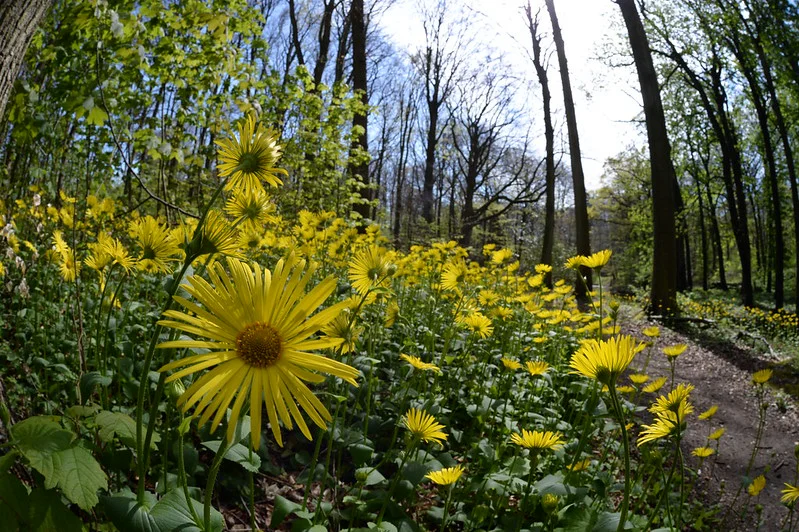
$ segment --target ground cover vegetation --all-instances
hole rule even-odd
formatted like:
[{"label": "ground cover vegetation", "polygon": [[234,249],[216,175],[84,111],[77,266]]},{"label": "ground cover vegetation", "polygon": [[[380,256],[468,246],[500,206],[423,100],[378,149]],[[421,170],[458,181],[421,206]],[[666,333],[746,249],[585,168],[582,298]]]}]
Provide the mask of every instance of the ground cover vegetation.
[{"label": "ground cover vegetation", "polygon": [[[763,498],[771,470],[759,460],[769,421],[772,382],[791,378],[798,317],[783,308],[797,277],[788,272],[797,240],[781,225],[784,212],[799,212],[791,148],[796,9],[777,1],[658,2],[658,6],[621,0],[609,60],[623,42],[625,62],[632,57],[645,103],[649,154],[632,147],[606,163],[606,187],[586,194],[565,54],[553,1],[522,11],[532,43],[531,65],[544,100],[546,155],[536,156],[523,85],[492,52],[469,68],[473,28],[446,2],[424,4],[424,43],[405,58],[375,26],[382,5],[359,0],[319,2],[32,0],[27,7],[14,0],[0,12],[0,44],[13,26],[29,45],[18,75],[0,77],[0,100],[14,83],[0,126],[0,279],[0,451],[0,522],[12,530],[534,530],[796,529],[799,461],[772,501]],[[747,394],[756,405],[750,453],[724,504],[696,497],[723,457],[726,428],[716,421],[727,405],[695,408],[700,389],[676,376],[689,344],[661,340],[662,328],[626,317],[642,313],[731,343],[742,337],[780,363],[747,375]],[[569,138],[570,168],[557,160],[545,47],[550,31],[557,50]],[[40,24],[5,25],[8,16],[34,13]],[[764,522],[764,504],[779,509],[777,521]]]}]

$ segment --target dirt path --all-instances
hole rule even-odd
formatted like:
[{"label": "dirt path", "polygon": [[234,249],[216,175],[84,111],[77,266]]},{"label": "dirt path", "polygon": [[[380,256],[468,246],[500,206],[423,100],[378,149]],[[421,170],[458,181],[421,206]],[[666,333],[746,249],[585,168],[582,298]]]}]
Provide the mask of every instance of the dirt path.
[{"label": "dirt path", "polygon": [[[765,360],[745,346],[716,341],[709,335],[691,331],[690,336],[661,326],[661,336],[656,345],[662,347],[679,343],[688,344],[688,348],[677,360],[675,381],[689,383],[696,387],[691,396],[696,415],[717,404],[719,412],[709,421],[691,418],[682,451],[695,471],[700,460],[690,454],[694,448],[706,445],[709,428],[725,427],[726,433],[721,437],[718,457],[706,459],[693,495],[710,504],[720,503],[723,515],[727,508],[732,508],[723,528],[727,530],[755,530],[756,517],[755,504],[762,506],[760,531],[779,531],[781,522],[788,514],[788,509],[779,501],[785,482],[794,483],[796,461],[794,450],[799,442],[799,414],[795,401],[776,387],[771,387],[766,391],[767,420],[760,448],[750,473],[750,479],[764,473],[767,484],[755,501],[744,489],[735,499],[736,493],[744,480],[755,440],[758,416],[754,390],[751,380],[753,371],[775,366],[775,361]],[[652,377],[669,375],[669,367],[666,357],[659,350],[651,356],[648,373]],[[654,324],[638,320],[633,323],[637,331]],[[776,375],[774,380],[778,384],[787,377]],[[746,518],[740,518],[746,510]]]}]

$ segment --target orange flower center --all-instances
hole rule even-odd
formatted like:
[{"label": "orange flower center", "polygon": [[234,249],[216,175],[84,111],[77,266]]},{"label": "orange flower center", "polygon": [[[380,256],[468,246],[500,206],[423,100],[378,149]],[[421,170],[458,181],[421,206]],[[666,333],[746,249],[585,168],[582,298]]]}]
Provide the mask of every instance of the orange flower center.
[{"label": "orange flower center", "polygon": [[270,325],[260,322],[255,322],[245,327],[238,335],[236,339],[237,350],[242,359],[250,365],[261,368],[267,367],[273,365],[279,358],[282,348],[282,340],[277,330]]}]

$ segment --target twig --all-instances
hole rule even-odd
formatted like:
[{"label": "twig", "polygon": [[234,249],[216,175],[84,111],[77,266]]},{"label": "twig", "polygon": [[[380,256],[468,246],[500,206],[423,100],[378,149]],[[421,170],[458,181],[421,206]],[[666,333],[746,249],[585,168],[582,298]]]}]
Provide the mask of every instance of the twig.
[{"label": "twig", "polygon": [[747,337],[751,339],[756,341],[758,340],[763,342],[763,343],[768,349],[770,356],[775,359],[779,359],[780,358],[774,350],[769,343],[763,336],[754,334],[744,330],[739,330],[736,335],[736,338]]},{"label": "twig", "polygon": [[102,86],[99,82],[100,77],[99,72],[100,58],[98,49],[96,62],[97,68],[98,87],[103,105],[108,115],[108,128],[111,134],[114,143],[128,171],[132,174],[149,197],[169,208],[173,209],[186,216],[193,218],[199,219],[198,215],[187,211],[178,206],[171,203],[152,192],[143,181],[141,177],[128,160],[116,134],[110,113],[107,112],[108,108]]}]

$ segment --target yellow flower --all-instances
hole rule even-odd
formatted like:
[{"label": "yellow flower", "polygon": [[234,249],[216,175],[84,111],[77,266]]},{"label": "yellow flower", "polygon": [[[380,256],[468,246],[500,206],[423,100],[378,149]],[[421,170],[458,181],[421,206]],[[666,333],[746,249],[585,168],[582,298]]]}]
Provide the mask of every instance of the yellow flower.
[{"label": "yellow flower", "polygon": [[718,410],[718,405],[714,405],[710,407],[710,408],[698,415],[698,419],[704,420],[712,418],[716,413]]},{"label": "yellow flower", "polygon": [[75,259],[74,255],[70,253],[71,254],[60,254],[61,260],[59,266],[61,275],[64,280],[68,282],[75,282],[80,271],[81,262]]},{"label": "yellow flower", "polygon": [[645,383],[649,380],[649,376],[644,374],[631,374],[630,376],[629,374],[630,381],[634,383],[635,384],[640,385]]},{"label": "yellow flower", "polygon": [[475,312],[464,318],[463,323],[482,338],[488,338],[493,332],[493,328],[491,320],[479,312]]},{"label": "yellow flower", "polygon": [[622,393],[632,393],[636,391],[637,390],[633,387],[628,385],[623,385],[625,386],[617,386],[616,388],[617,392]]},{"label": "yellow flower", "polygon": [[167,229],[151,216],[147,216],[130,222],[128,231],[130,235],[137,243],[140,249],[137,265],[139,269],[152,273],[167,273],[171,271],[167,263],[175,260],[179,250],[178,243]]},{"label": "yellow flower", "polygon": [[719,440],[727,430],[723,426],[712,433],[708,436],[708,439],[713,440]]},{"label": "yellow flower", "polygon": [[462,260],[455,262],[450,262],[445,265],[442,272],[440,285],[442,289],[455,292],[459,292],[459,286],[465,279],[466,274],[468,270],[465,264]]},{"label": "yellow flower", "polygon": [[56,252],[60,254],[71,253],[71,249],[64,239],[61,230],[57,230],[53,232],[53,247]]},{"label": "yellow flower", "polygon": [[545,362],[541,361],[528,361],[526,363],[526,367],[530,375],[534,376],[543,375],[549,369],[549,365]]},{"label": "yellow flower", "polygon": [[337,317],[321,329],[325,339],[329,339],[338,343],[336,350],[341,354],[347,354],[355,349],[355,344],[359,336],[363,329],[356,326],[356,321],[352,316],[351,309],[345,308]]},{"label": "yellow flower", "polygon": [[136,260],[130,256],[128,252],[120,241],[114,238],[109,238],[105,243],[104,247],[107,253],[108,253],[114,264],[121,266],[124,270],[128,272],[135,266]]},{"label": "yellow flower", "polygon": [[657,440],[668,436],[675,432],[678,425],[677,421],[673,418],[662,416],[658,416],[653,424],[643,426],[644,430],[641,433],[636,444],[639,446],[645,443]]},{"label": "yellow flower", "polygon": [[371,290],[378,287],[387,288],[390,286],[390,279],[392,272],[392,264],[388,258],[386,249],[373,245],[357,253],[349,263],[349,278],[352,285],[361,295],[365,295]]},{"label": "yellow flower", "polygon": [[232,219],[233,226],[243,223],[262,230],[265,225],[276,222],[276,219],[274,215],[275,207],[270,198],[263,189],[258,188],[239,193],[226,200],[225,211]]},{"label": "yellow flower", "polygon": [[760,475],[751,482],[747,488],[747,492],[754,497],[758,496],[765,486],[766,482],[764,475]]},{"label": "yellow flower", "polygon": [[273,272],[228,257],[229,276],[218,261],[207,270],[211,283],[198,276],[191,276],[184,288],[198,303],[179,296],[173,297],[186,311],[168,310],[160,324],[199,337],[165,342],[158,347],[200,349],[204,351],[164,365],[159,371],[180,370],[168,377],[168,383],[208,368],[213,368],[192,383],[178,401],[184,411],[196,404],[194,416],[200,416],[199,424],[203,425],[213,416],[212,431],[220,424],[232,402],[227,438],[232,441],[240,414],[246,400],[250,400],[251,440],[254,448],[259,448],[262,428],[262,403],[265,403],[271,430],[278,444],[283,445],[278,419],[290,430],[295,422],[305,436],[312,437],[298,406],[322,429],[331,418],[329,412],[303,381],[318,383],[325,379],[318,372],[337,376],[354,385],[359,371],[347,365],[311,352],[335,346],[336,340],[310,337],[335,318],[347,303],[338,304],[310,316],[335,290],[336,280],[329,276],[305,295],[305,289],[315,274],[314,266],[305,269],[305,263],[290,257],[279,260]]},{"label": "yellow flower", "polygon": [[505,368],[512,371],[515,371],[521,368],[521,364],[517,361],[504,357],[501,360]]},{"label": "yellow flower", "polygon": [[584,266],[594,269],[599,269],[606,265],[610,259],[612,255],[612,250],[603,250],[595,253],[589,256],[584,258],[583,263]]},{"label": "yellow flower", "polygon": [[219,254],[234,257],[240,257],[240,253],[238,253],[239,241],[238,232],[224,217],[219,211],[211,210],[207,215],[203,223],[199,235],[195,229],[195,234],[192,241],[189,245],[187,253],[194,258],[204,255],[210,255]]},{"label": "yellow flower", "polygon": [[440,443],[447,440],[447,434],[443,432],[444,426],[437,422],[433,416],[419,409],[411,408],[403,418],[403,422],[413,436],[426,442],[431,442]]},{"label": "yellow flower", "polygon": [[781,491],[782,495],[781,502],[786,503],[792,503],[799,499],[799,486],[794,486],[790,484],[785,483],[786,488]]},{"label": "yellow flower", "polygon": [[771,377],[774,372],[770,369],[765,369],[757,371],[753,374],[752,379],[753,384],[759,384],[761,385],[766,383]]},{"label": "yellow flower", "polygon": [[586,257],[581,255],[577,255],[570,258],[565,262],[564,267],[568,269],[576,269],[581,266],[585,265]]},{"label": "yellow flower", "polygon": [[452,467],[439,470],[440,471],[431,472],[426,476],[434,483],[438,485],[449,485],[455,483],[462,475],[464,471],[461,465]]},{"label": "yellow flower", "polygon": [[565,443],[562,434],[558,432],[544,431],[545,432],[535,431],[528,431],[523,428],[521,434],[515,433],[511,435],[511,441],[515,444],[529,449],[542,450],[549,449],[556,450],[562,447]]},{"label": "yellow flower", "polygon": [[552,267],[550,265],[544,264],[539,264],[534,267],[536,268],[535,269],[536,273],[542,274],[544,273],[548,273],[552,271]]},{"label": "yellow flower", "polygon": [[710,456],[714,454],[715,450],[709,447],[698,447],[693,450],[691,454],[694,456],[701,458],[705,458]]},{"label": "yellow flower", "polygon": [[263,130],[259,128],[254,114],[249,114],[246,120],[240,122],[238,127],[239,138],[228,138],[215,142],[219,147],[219,172],[221,176],[230,178],[225,186],[225,190],[234,190],[238,192],[248,192],[253,189],[262,188],[262,180],[274,187],[283,184],[276,174],[288,174],[285,170],[274,167],[281,153],[276,132],[269,130]]},{"label": "yellow flower", "polygon": [[654,393],[658,392],[667,381],[667,377],[659,377],[653,381],[643,388],[643,391],[647,393]]},{"label": "yellow flower", "polygon": [[577,472],[586,470],[590,466],[591,460],[586,458],[582,460],[568,466],[571,471]]},{"label": "yellow flower", "polygon": [[600,341],[592,340],[585,341],[580,349],[571,358],[570,367],[575,371],[571,372],[595,379],[604,384],[609,385],[614,384],[619,375],[627,368],[635,356],[646,346],[642,343],[638,343],[633,337],[623,335]]},{"label": "yellow flower", "polygon": [[656,338],[660,336],[660,332],[659,328],[655,326],[645,328],[642,332],[642,334],[650,338]]},{"label": "yellow flower", "polygon": [[491,259],[493,264],[497,265],[501,264],[512,257],[513,251],[507,248],[504,248],[499,250],[492,253]]},{"label": "yellow flower", "polygon": [[497,293],[492,290],[481,290],[478,296],[478,300],[481,305],[487,306],[491,306],[496,305],[499,301],[500,297]]},{"label": "yellow flower", "polygon": [[[683,411],[685,415],[692,413],[693,409],[687,401],[688,397],[695,387],[690,384],[683,384],[681,383],[666,395],[658,397],[649,410],[656,414],[668,411],[674,412],[679,414]],[[684,416],[680,416],[679,420],[684,420]]]},{"label": "yellow flower", "polygon": [[665,355],[670,359],[675,358],[683,353],[687,348],[687,344],[676,344],[676,345],[665,347],[662,350]]},{"label": "yellow flower", "polygon": [[412,355],[402,354],[400,356],[403,360],[407,361],[410,365],[416,369],[423,371],[429,371],[442,372],[435,364],[423,362],[420,358]]},{"label": "yellow flower", "polygon": [[392,327],[396,321],[397,317],[399,316],[400,310],[398,305],[396,301],[391,301],[387,306],[386,311],[386,315],[384,321],[384,325],[387,327]]}]

